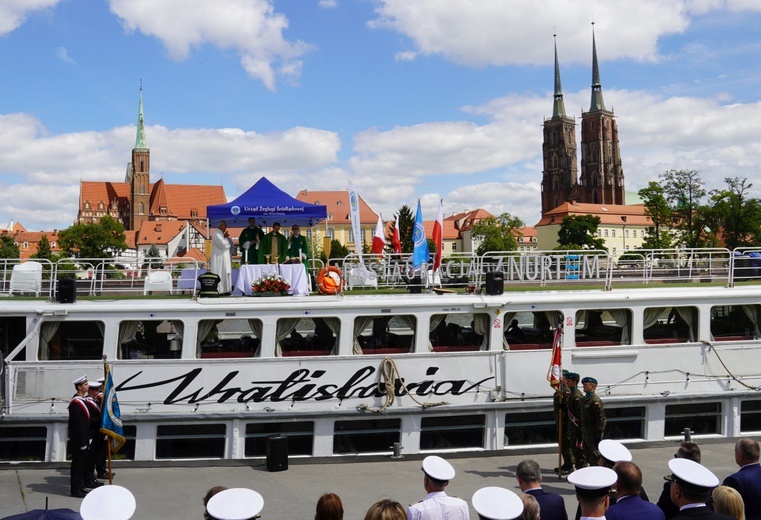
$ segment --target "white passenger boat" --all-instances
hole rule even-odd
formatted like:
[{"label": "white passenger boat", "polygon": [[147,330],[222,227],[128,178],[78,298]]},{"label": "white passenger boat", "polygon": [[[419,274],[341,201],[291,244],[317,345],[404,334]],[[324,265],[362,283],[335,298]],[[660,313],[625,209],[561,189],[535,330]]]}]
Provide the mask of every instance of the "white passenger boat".
[{"label": "white passenger boat", "polygon": [[[67,406],[73,390],[71,381],[84,373],[93,379],[102,375],[104,355],[112,366],[127,442],[121,456],[137,460],[178,459],[253,459],[265,457],[270,435],[287,436],[289,456],[334,457],[401,452],[405,454],[456,451],[501,451],[555,443],[551,388],[547,381],[554,327],[562,323],[563,368],[595,377],[608,415],[608,437],[633,441],[656,441],[678,436],[689,426],[694,436],[735,436],[761,431],[761,333],[761,285],[735,283],[727,258],[707,276],[681,277],[685,284],[650,283],[648,287],[553,290],[521,290],[504,269],[507,289],[503,294],[451,293],[283,297],[84,299],[69,304],[40,299],[0,298],[0,336],[5,354],[0,429],[0,460],[66,461]],[[625,271],[609,268],[607,276],[612,279]]]}]

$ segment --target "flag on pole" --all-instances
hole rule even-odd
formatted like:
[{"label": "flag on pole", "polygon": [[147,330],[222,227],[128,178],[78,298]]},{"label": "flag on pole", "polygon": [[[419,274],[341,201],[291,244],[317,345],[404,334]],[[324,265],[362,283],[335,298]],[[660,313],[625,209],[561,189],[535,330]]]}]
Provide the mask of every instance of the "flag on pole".
[{"label": "flag on pole", "polygon": [[123,445],[126,441],[124,435],[122,422],[120,418],[120,410],[111,373],[110,366],[106,363],[106,373],[103,392],[102,415],[100,432],[108,436],[111,447],[111,453],[117,452]]},{"label": "flag on pole", "polygon": [[392,241],[394,253],[401,253],[402,251],[399,224],[399,218],[397,213],[394,231],[392,237]]},{"label": "flag on pole", "polygon": [[443,218],[442,201],[440,198],[440,204],[436,220],[433,227],[433,240],[437,248],[434,260],[433,269],[434,272],[439,269],[442,261],[443,249]]},{"label": "flag on pole", "polygon": [[386,245],[385,232],[385,227],[380,213],[379,216],[374,235],[371,249],[374,254],[382,255]]},{"label": "flag on pole", "polygon": [[362,255],[362,232],[360,224],[359,205],[359,197],[353,184],[350,180],[348,183],[349,187],[350,217],[352,232],[359,262],[360,265],[364,265]]},{"label": "flag on pole", "polygon": [[562,351],[562,328],[556,327],[555,332],[552,349],[552,358],[547,377],[547,379],[553,387],[557,388],[561,381],[562,363],[561,355]]},{"label": "flag on pole", "polygon": [[424,227],[420,201],[418,200],[417,210],[413,232],[413,241],[414,245],[413,254],[413,263],[415,270],[423,264],[429,261],[430,254]]}]

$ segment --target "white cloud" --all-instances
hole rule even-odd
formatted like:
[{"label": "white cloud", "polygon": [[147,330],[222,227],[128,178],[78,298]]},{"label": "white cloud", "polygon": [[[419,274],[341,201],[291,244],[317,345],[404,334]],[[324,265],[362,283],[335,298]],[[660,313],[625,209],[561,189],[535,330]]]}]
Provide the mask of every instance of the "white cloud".
[{"label": "white cloud", "polygon": [[61,0],[3,0],[0,4],[0,36],[7,34],[21,26],[29,15],[33,12],[52,8],[58,4]]},{"label": "white cloud", "polygon": [[338,3],[337,0],[319,0],[318,5],[323,8],[333,8],[337,7]]},{"label": "white cloud", "polygon": [[72,64],[76,64],[76,61],[71,58],[68,53],[67,49],[64,47],[58,47],[55,51],[56,55],[58,59],[66,63]]},{"label": "white cloud", "polygon": [[309,48],[301,41],[291,42],[284,39],[283,32],[288,28],[288,21],[283,14],[274,12],[273,0],[227,0],[223,2],[210,2],[203,0],[109,0],[111,11],[120,18],[128,31],[138,30],[144,34],[160,39],[172,59],[184,60],[193,48],[208,44],[224,50],[231,49],[240,54],[242,66],[250,76],[259,79],[269,90],[275,90],[278,76],[291,80],[297,79],[301,69],[301,58]]}]

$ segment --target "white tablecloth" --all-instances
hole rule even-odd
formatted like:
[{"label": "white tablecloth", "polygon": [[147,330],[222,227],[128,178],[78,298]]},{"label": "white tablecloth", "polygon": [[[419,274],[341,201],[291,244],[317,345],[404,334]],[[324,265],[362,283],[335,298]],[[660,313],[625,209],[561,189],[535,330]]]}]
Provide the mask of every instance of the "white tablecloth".
[{"label": "white tablecloth", "polygon": [[271,264],[259,264],[255,265],[244,265],[240,267],[240,271],[234,286],[233,295],[250,295],[252,281],[268,273],[273,272],[278,273],[290,281],[291,289],[287,292],[295,296],[303,296],[309,294],[309,283],[305,267],[301,264],[283,264],[279,265]]}]

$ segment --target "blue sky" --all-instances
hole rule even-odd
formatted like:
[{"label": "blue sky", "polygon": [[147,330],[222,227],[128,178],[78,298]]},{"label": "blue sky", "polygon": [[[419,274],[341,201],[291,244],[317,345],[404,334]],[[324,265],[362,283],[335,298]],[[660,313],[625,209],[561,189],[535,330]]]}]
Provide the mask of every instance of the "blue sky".
[{"label": "blue sky", "polygon": [[[709,189],[722,187],[724,177],[745,177],[756,182],[761,158],[761,1],[747,0],[214,0],[0,0],[0,225],[16,220],[32,231],[68,227],[76,216],[80,180],[122,181],[135,139],[139,86],[142,79],[147,143],[151,150],[153,181],[222,185],[231,200],[264,175],[286,191],[346,189],[349,178],[373,208],[389,220],[402,203],[413,207],[420,197],[425,218],[434,219],[440,197],[446,214],[481,207],[496,214],[508,212],[533,225],[539,218],[542,122],[552,112],[553,36],[556,32],[566,110],[578,120],[590,101],[592,20],[595,28],[605,104],[617,115],[627,191],[637,191],[668,168],[699,170]],[[760,196],[758,181],[752,195]]]}]

